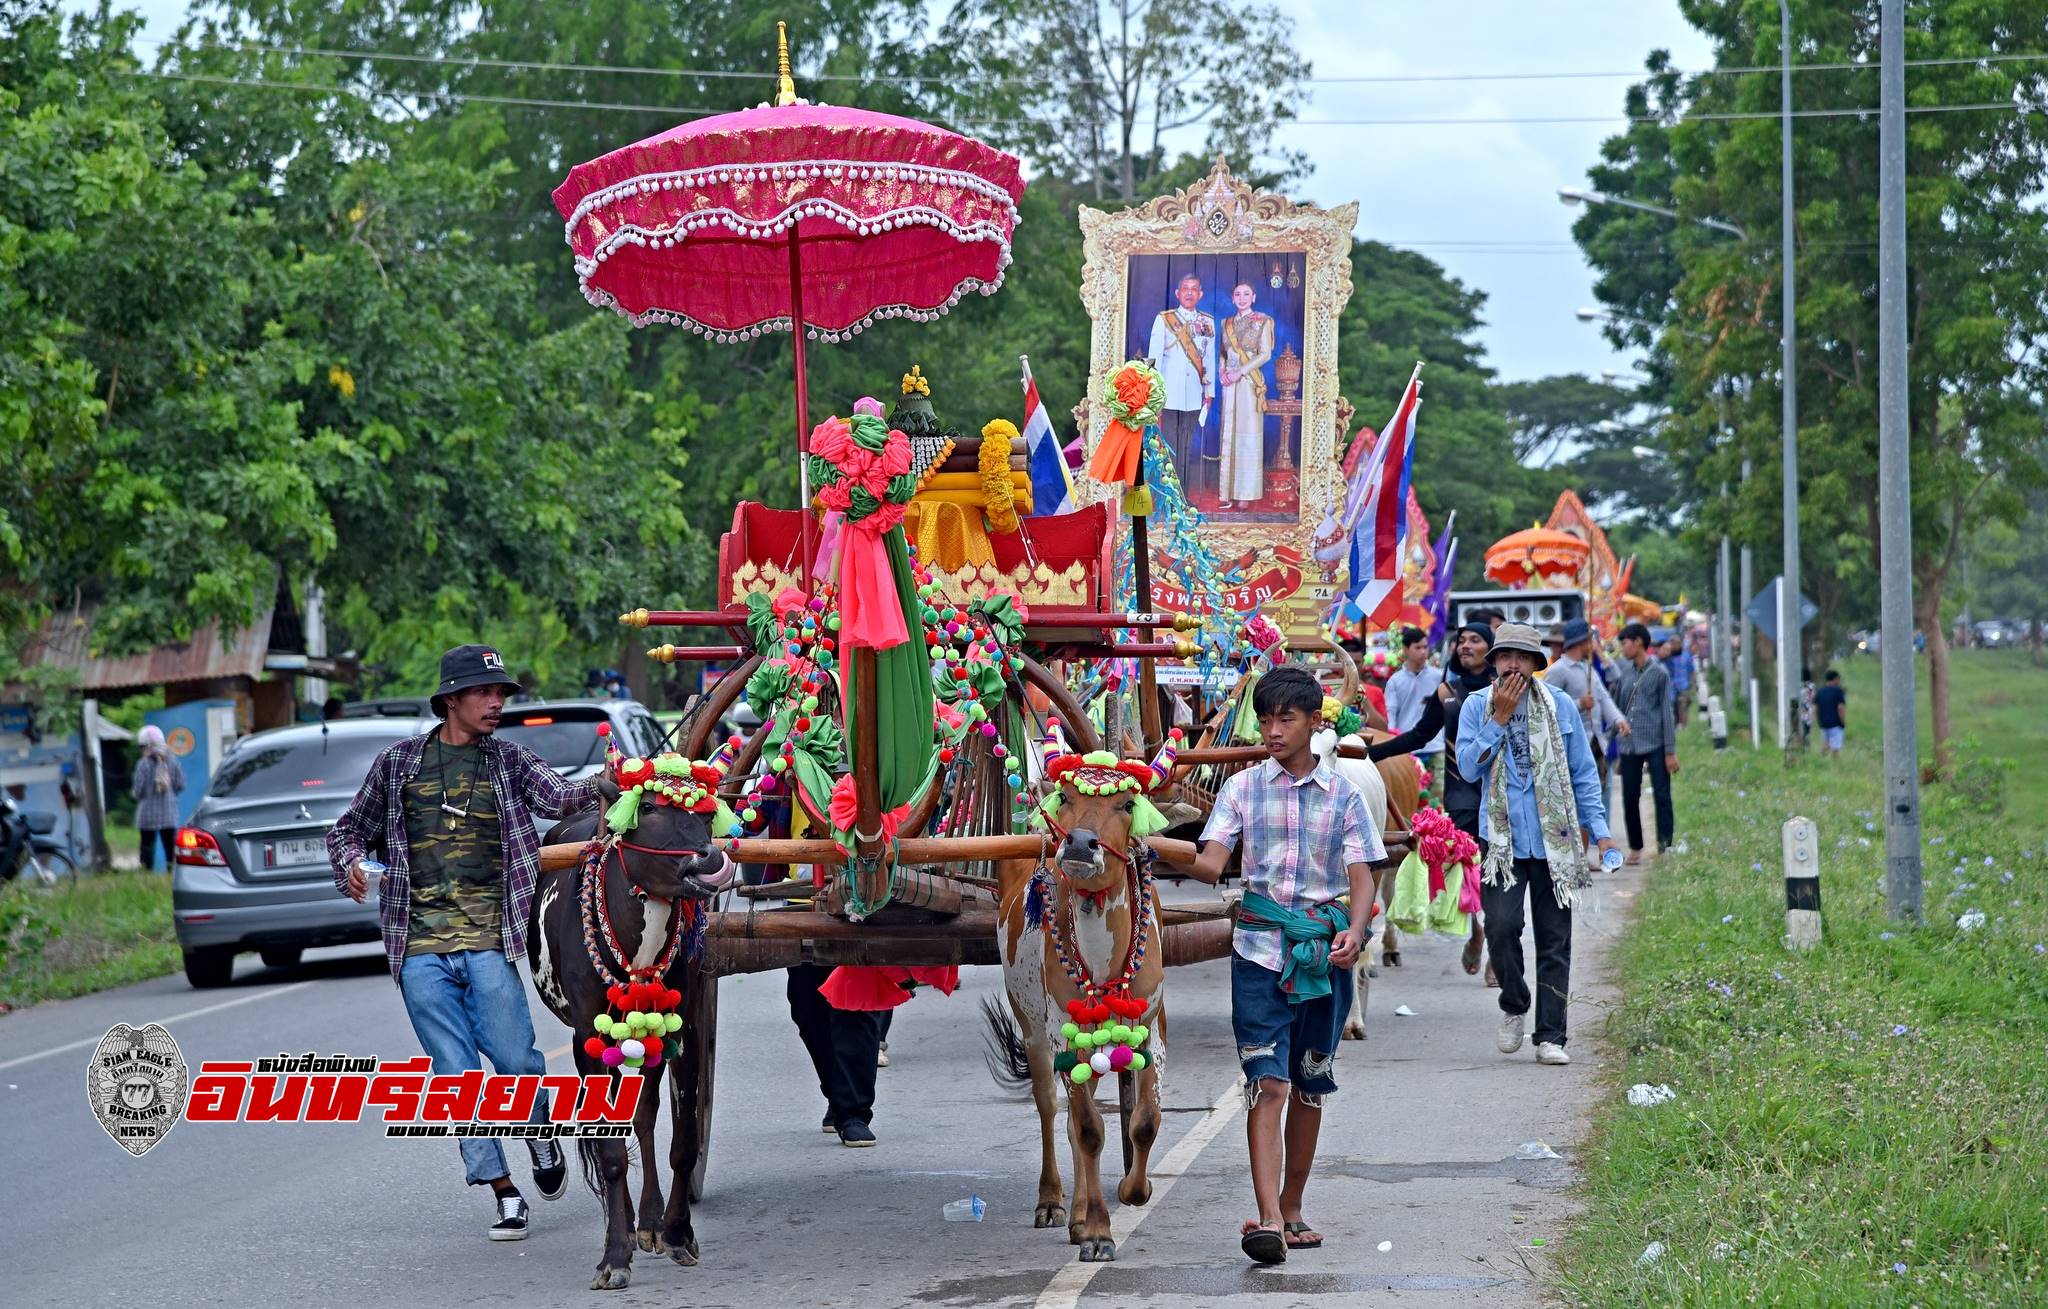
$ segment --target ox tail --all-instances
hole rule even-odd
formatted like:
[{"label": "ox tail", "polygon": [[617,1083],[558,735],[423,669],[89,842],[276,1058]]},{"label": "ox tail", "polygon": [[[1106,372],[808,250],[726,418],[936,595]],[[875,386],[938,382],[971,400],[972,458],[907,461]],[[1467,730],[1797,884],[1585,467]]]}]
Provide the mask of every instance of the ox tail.
[{"label": "ox tail", "polygon": [[1031,1072],[1026,1046],[1018,1026],[1004,1004],[995,998],[984,996],[981,1002],[981,1009],[987,1025],[985,1059],[992,1077],[999,1085],[1013,1089],[1030,1086]]},{"label": "ox tail", "polygon": [[605,1185],[601,1170],[599,1154],[599,1142],[593,1139],[586,1138],[578,1142],[581,1173],[586,1184],[595,1196],[602,1200],[605,1195]]}]

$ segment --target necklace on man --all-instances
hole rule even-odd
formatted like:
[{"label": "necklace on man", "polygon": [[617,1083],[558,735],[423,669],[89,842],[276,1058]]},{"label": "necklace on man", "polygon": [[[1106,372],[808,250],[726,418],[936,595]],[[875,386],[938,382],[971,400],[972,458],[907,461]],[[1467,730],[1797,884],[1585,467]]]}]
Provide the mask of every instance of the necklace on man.
[{"label": "necklace on man", "polygon": [[473,772],[469,790],[465,795],[464,806],[459,810],[447,801],[446,773],[448,758],[448,749],[443,741],[436,741],[439,759],[438,779],[441,783],[441,792],[444,798],[438,807],[448,817],[445,825],[448,831],[453,832],[469,818],[469,806],[473,797],[476,777]]}]

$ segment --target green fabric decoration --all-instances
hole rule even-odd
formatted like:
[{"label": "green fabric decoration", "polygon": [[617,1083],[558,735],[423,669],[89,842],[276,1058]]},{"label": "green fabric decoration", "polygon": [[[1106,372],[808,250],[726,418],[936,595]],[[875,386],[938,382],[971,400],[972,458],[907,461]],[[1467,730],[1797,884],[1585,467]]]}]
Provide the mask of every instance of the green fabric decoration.
[{"label": "green fabric decoration", "polygon": [[1387,918],[1399,931],[1417,933],[1423,931],[1429,915],[1428,870],[1418,855],[1412,850],[1397,869],[1391,901],[1386,907]]},{"label": "green fabric decoration", "polygon": [[1135,797],[1135,804],[1129,833],[1132,838],[1145,838],[1165,830],[1171,825],[1161,811],[1142,793]]},{"label": "green fabric decoration", "polygon": [[658,755],[651,761],[653,770],[657,776],[664,776],[694,779],[690,762],[676,755]]},{"label": "green fabric decoration", "polygon": [[[935,769],[934,702],[928,645],[921,639],[913,639],[875,654],[878,767],[882,809],[891,809],[914,800]],[[907,544],[900,525],[889,529],[884,538],[907,630],[920,634],[923,629]],[[843,662],[848,740],[858,740],[859,662],[851,651]]]},{"label": "green fabric decoration", "polygon": [[[764,661],[749,678],[745,690],[747,700],[757,713],[766,716],[788,694],[793,683],[793,677],[785,663]],[[777,638],[771,633],[764,648],[771,648]]]},{"label": "green fabric decoration", "polygon": [[1259,739],[1257,716],[1254,705],[1254,696],[1259,674],[1247,673],[1241,687],[1238,706],[1229,734],[1229,740],[1256,743]]},{"label": "green fabric decoration", "polygon": [[1238,930],[1279,931],[1288,947],[1284,955],[1280,986],[1290,1005],[1331,994],[1329,943],[1350,925],[1349,914],[1340,902],[1321,907],[1327,917],[1321,920],[1283,906],[1260,893],[1248,890],[1242,899]]},{"label": "green fabric decoration", "polygon": [[738,825],[738,819],[723,799],[718,799],[713,817],[714,825],[713,838],[723,837]]},{"label": "green fabric decoration", "polygon": [[1095,751],[1085,754],[1082,758],[1082,762],[1086,765],[1115,768],[1120,761],[1115,753],[1108,751]]},{"label": "green fabric decoration", "polygon": [[638,826],[642,792],[635,788],[629,788],[624,790],[606,812],[605,819],[607,825],[613,833],[620,834],[634,830]]},{"label": "green fabric decoration", "polygon": [[872,414],[856,413],[848,420],[849,434],[854,442],[870,452],[880,452],[886,444],[890,429],[886,421]]},{"label": "green fabric decoration", "polygon": [[1056,817],[1063,802],[1063,790],[1056,785],[1040,804],[1039,809],[1042,814],[1047,817]]},{"label": "green fabric decoration", "polygon": [[1024,624],[1010,595],[998,595],[978,599],[970,603],[969,608],[983,616],[989,624],[998,640],[1007,647],[1023,640]]},{"label": "green fabric decoration", "polygon": [[748,612],[746,627],[751,643],[757,652],[766,653],[776,647],[780,624],[774,613],[771,597],[761,592],[750,592],[746,597],[746,605]]},{"label": "green fabric decoration", "polygon": [[904,473],[891,478],[887,485],[885,493],[888,502],[898,504],[908,504],[916,494],[918,479],[914,473]]},{"label": "green fabric decoration", "polygon": [[881,502],[863,487],[856,486],[848,494],[848,506],[843,515],[844,521],[850,524],[865,519],[880,508]]}]

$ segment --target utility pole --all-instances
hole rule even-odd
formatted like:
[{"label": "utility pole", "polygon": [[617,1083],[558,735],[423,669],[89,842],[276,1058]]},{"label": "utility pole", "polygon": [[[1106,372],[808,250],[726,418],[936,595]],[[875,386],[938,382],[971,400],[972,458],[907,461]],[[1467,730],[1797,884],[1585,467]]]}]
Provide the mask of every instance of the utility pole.
[{"label": "utility pole", "polygon": [[[1749,697],[1755,674],[1753,662],[1754,642],[1754,628],[1747,607],[1754,592],[1752,545],[1745,539],[1739,550],[1740,624],[1739,678],[1740,697]],[[1745,457],[1740,478],[1745,485],[1752,475],[1752,462]],[[1753,721],[1751,727],[1752,744],[1755,749],[1760,729],[1759,725]]]},{"label": "utility pole", "polygon": [[[1722,673],[1724,710],[1731,714],[1736,703],[1735,661],[1732,635],[1733,611],[1731,607],[1731,594],[1733,583],[1730,536],[1725,527],[1720,537],[1717,567],[1717,621],[1715,634],[1718,644],[1716,655]],[[1730,440],[1727,419],[1727,382],[1724,377],[1719,386],[1717,401],[1720,432],[1717,444]],[[1719,490],[1723,511],[1727,511],[1728,489],[1724,479]]]},{"label": "utility pole", "polygon": [[1781,750],[1790,742],[1792,701],[1801,683],[1802,627],[1799,609],[1800,579],[1797,461],[1797,424],[1795,220],[1790,62],[1792,53],[1790,12],[1787,0],[1779,0],[1781,23],[1781,223],[1783,278],[1782,378],[1783,516],[1782,582],[1779,595],[1778,700],[1779,745]]},{"label": "utility pole", "polygon": [[1917,921],[1923,912],[1911,572],[1912,534],[1909,459],[1904,87],[1904,0],[1882,0],[1880,29],[1881,75],[1879,237],[1879,440],[1882,672],[1885,792],[1886,885],[1889,914],[1895,919]]}]

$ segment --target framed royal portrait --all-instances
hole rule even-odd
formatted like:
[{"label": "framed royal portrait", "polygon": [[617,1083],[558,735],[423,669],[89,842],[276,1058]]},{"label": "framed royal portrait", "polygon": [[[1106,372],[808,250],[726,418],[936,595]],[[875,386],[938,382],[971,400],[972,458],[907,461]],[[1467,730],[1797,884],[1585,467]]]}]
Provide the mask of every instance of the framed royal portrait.
[{"label": "framed royal portrait", "polygon": [[[1350,254],[1357,204],[1327,210],[1253,188],[1234,177],[1220,157],[1207,177],[1185,190],[1118,213],[1080,209],[1084,246],[1082,298],[1092,324],[1090,388],[1084,432],[1090,454],[1110,417],[1098,399],[1103,377],[1127,359],[1147,359],[1165,380],[1166,401],[1157,428],[1188,503],[1208,520],[1204,538],[1235,580],[1224,600],[1241,611],[1262,610],[1292,634],[1317,633],[1338,579],[1312,560],[1312,538],[1343,492],[1338,447],[1348,410],[1337,393],[1338,320],[1351,292]],[[1195,604],[1172,583],[1171,561],[1155,558],[1153,605],[1184,610]],[[1113,491],[1083,478],[1088,495],[1102,499]]]}]

